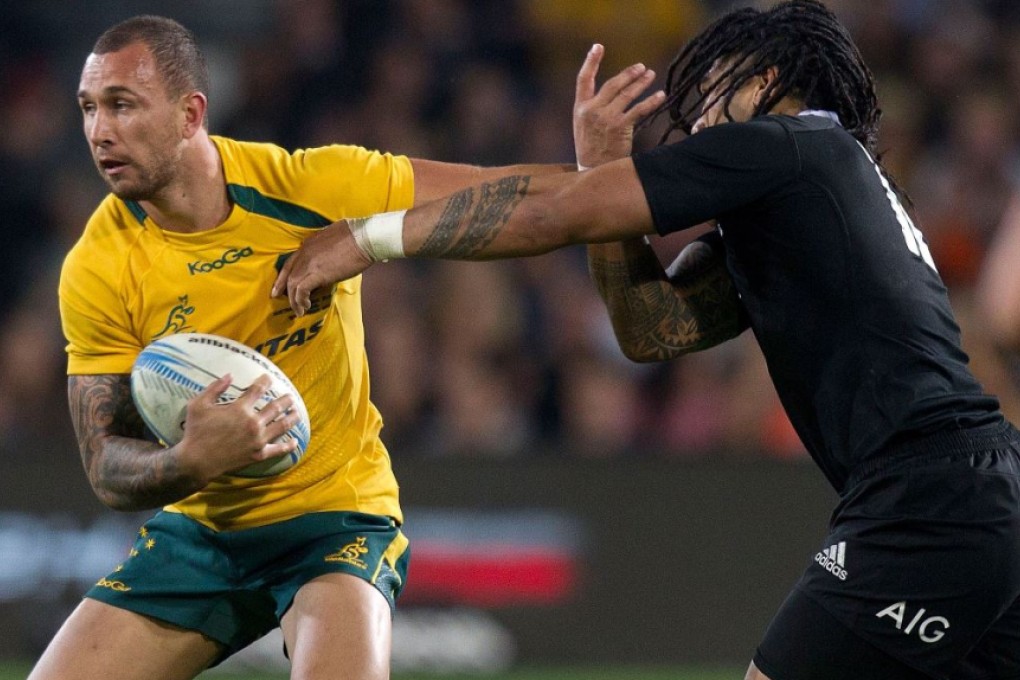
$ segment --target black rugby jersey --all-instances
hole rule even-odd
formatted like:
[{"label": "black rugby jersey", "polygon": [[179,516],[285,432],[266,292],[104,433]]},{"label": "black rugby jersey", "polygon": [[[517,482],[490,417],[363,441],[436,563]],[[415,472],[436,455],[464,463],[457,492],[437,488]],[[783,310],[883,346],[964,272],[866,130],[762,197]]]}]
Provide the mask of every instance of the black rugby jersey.
[{"label": "black rugby jersey", "polygon": [[682,141],[633,156],[658,233],[666,234],[717,218],[727,264],[764,355],[779,397],[805,446],[838,492],[861,467],[876,467],[914,438],[1003,422],[995,398],[984,394],[969,370],[947,294],[922,237],[869,154],[851,135],[825,116],[766,116],[744,123],[729,123],[708,128]]}]

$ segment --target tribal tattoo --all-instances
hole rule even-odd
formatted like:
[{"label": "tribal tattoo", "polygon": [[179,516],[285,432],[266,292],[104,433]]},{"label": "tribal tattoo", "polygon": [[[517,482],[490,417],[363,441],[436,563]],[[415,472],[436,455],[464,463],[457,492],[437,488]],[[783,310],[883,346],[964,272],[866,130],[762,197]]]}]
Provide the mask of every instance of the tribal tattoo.
[{"label": "tribal tattoo", "polygon": [[646,244],[624,244],[623,259],[593,255],[589,257],[590,272],[608,308],[621,348],[627,356],[644,361],[661,361],[710,347],[736,336],[745,328],[735,287],[721,259],[716,257],[708,245],[695,243],[682,254],[679,270],[668,279],[654,253]]},{"label": "tribal tattoo", "polygon": [[477,201],[474,188],[469,188],[452,195],[447,202],[435,228],[418,251],[420,257],[441,257],[449,259],[471,259],[496,238],[509,219],[514,210],[526,194],[531,176],[516,175],[506,177],[494,182],[485,183],[480,186]]},{"label": "tribal tattoo", "polygon": [[113,374],[109,375],[71,375],[68,380],[68,392],[73,424],[86,473],[93,488],[104,503],[118,509],[129,510],[155,508],[183,497],[198,489],[190,488],[191,482],[181,479],[174,456],[157,444],[143,440],[146,428],[132,402],[129,375]]}]

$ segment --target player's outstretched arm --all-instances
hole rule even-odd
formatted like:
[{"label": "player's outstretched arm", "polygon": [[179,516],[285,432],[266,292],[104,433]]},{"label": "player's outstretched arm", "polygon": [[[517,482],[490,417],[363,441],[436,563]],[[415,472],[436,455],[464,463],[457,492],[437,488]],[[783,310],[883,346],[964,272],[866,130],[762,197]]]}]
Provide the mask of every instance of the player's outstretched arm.
[{"label": "player's outstretched arm", "polygon": [[227,404],[219,404],[218,399],[230,384],[231,377],[226,375],[211,384],[188,403],[184,440],[169,449],[144,439],[144,425],[134,406],[131,396],[129,375],[69,375],[68,390],[72,419],[86,473],[96,495],[106,505],[114,509],[128,511],[153,509],[178,501],[202,489],[214,478],[225,473],[293,450],[296,441],[271,443],[296,423],[297,413],[287,413],[293,403],[289,395],[274,400],[259,411],[254,409],[271,381],[263,375],[239,398]]},{"label": "player's outstretched arm", "polygon": [[599,243],[635,237],[654,232],[651,213],[632,159],[625,158],[585,172],[534,176],[512,176],[465,189],[447,198],[411,210],[374,216],[365,220],[339,221],[305,240],[299,250],[286,262],[272,288],[272,296],[287,295],[296,314],[303,315],[309,307],[311,290],[353,277],[378,261],[405,257],[470,260],[482,260],[537,255],[571,244]]},{"label": "player's outstretched arm", "polygon": [[748,327],[733,282],[726,269],[722,251],[712,246],[713,234],[688,244],[667,272],[661,265],[654,251],[645,239],[634,239],[619,243],[593,245],[588,248],[589,271],[605,303],[621,350],[631,360],[641,362],[664,361],[688,353],[712,347],[741,333]]}]

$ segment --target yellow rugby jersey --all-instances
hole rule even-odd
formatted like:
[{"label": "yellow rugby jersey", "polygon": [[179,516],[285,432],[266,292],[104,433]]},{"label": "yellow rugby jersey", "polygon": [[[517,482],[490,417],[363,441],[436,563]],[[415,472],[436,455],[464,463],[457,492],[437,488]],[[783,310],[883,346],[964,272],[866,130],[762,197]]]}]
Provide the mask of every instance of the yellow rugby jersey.
[{"label": "yellow rugby jersey", "polygon": [[179,332],[207,332],[229,337],[260,350],[288,375],[307,403],[313,436],[302,461],[284,473],[268,478],[219,477],[201,491],[165,509],[183,513],[216,530],[245,528],[280,521],[308,512],[342,510],[401,517],[397,487],[387,452],[380,439],[381,417],[369,398],[369,375],[364,343],[359,276],[315,295],[309,313],[296,319],[285,298],[269,298],[283,255],[296,250],[304,239],[335,220],[412,207],[413,175],[409,159],[350,146],[331,146],[290,153],[276,146],[212,137],[221,157],[232,208],[226,222],[211,230],[188,234],[161,230],[138,203],[107,195],[64,262],[59,289],[61,318],[68,345],[68,374],[127,374],[143,347],[156,338]]}]

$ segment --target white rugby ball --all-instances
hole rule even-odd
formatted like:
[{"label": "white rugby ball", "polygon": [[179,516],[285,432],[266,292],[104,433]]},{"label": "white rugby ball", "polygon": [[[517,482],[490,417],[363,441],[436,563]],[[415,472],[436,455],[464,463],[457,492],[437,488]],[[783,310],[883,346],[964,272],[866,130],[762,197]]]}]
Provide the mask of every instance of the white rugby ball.
[{"label": "white rugby ball", "polygon": [[253,349],[234,340],[216,335],[199,333],[180,333],[157,339],[144,348],[135,361],[131,373],[131,393],[138,412],[151,431],[167,446],[176,445],[183,437],[187,402],[223,374],[231,373],[233,382],[219,399],[220,403],[227,403],[237,398],[261,375],[268,373],[273,380],[257,409],[285,394],[292,395],[295,409],[300,416],[299,422],[276,441],[297,440],[297,449],[287,454],[251,465],[230,474],[245,477],[265,477],[278,474],[292,467],[302,458],[309,444],[311,433],[309,416],[301,396],[289,379],[273,362]]}]

